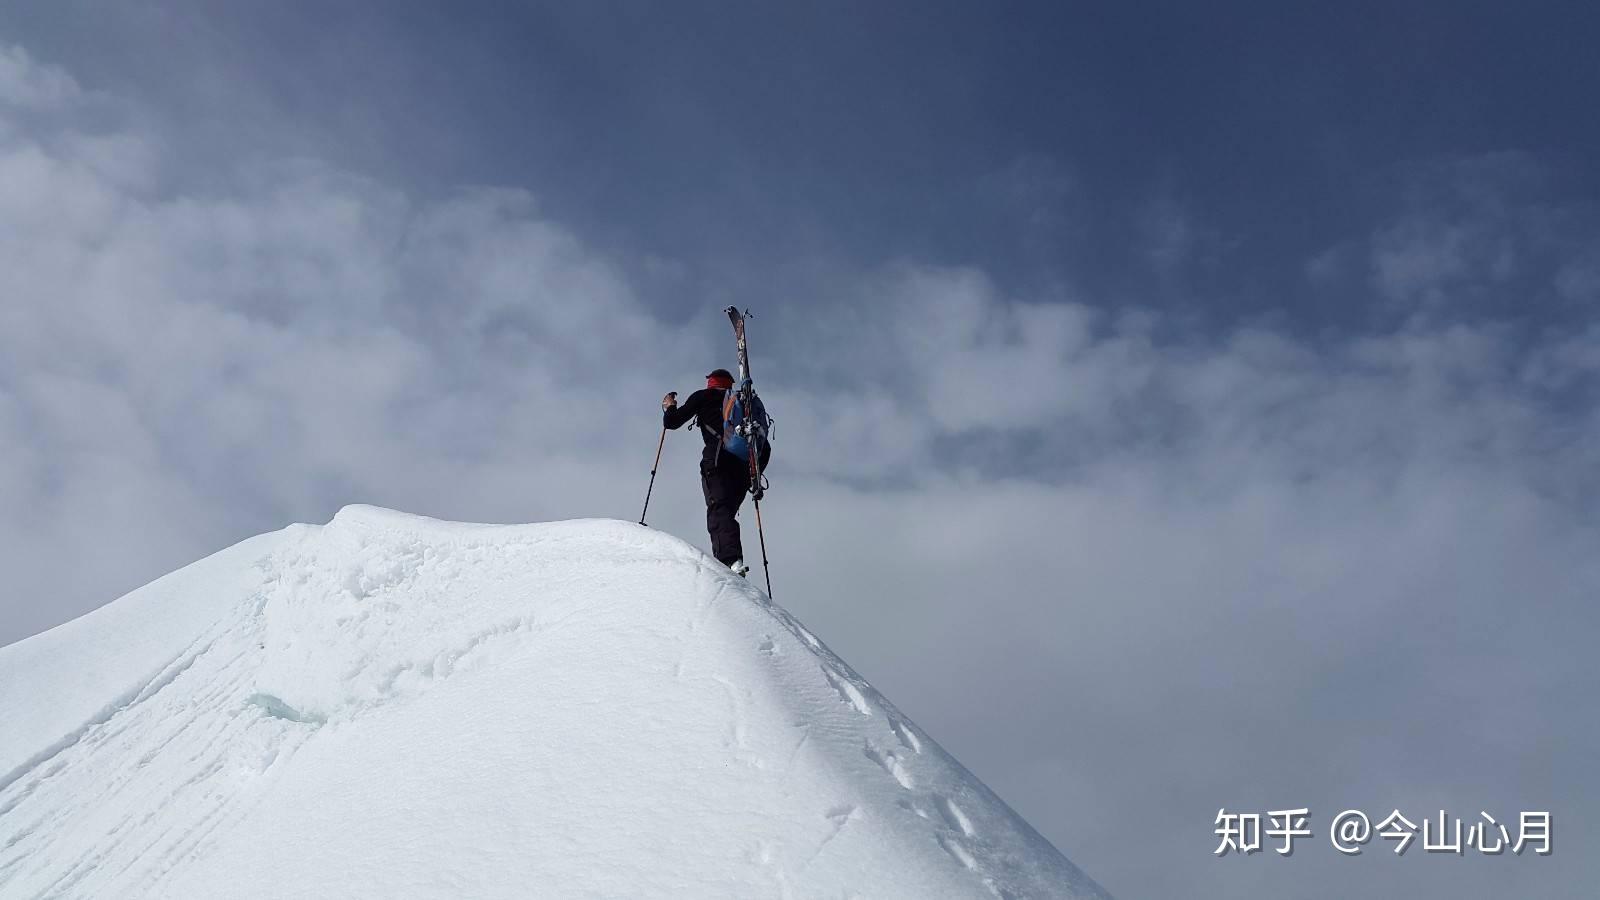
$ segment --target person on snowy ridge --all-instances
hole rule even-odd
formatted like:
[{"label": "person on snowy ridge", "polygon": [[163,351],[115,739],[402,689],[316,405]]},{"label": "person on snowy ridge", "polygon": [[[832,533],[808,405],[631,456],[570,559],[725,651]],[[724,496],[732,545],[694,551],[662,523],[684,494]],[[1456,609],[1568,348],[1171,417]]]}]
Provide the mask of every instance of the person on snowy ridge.
[{"label": "person on snowy ridge", "polygon": [[[734,381],[732,374],[720,367],[707,375],[706,387],[691,394],[680,407],[674,391],[663,397],[663,426],[674,431],[694,418],[705,444],[700,467],[702,488],[707,510],[707,527],[714,557],[738,574],[743,575],[749,571],[744,562],[737,513],[750,486],[749,463],[722,447],[724,400]],[[759,466],[764,469],[766,451],[758,459]]]}]

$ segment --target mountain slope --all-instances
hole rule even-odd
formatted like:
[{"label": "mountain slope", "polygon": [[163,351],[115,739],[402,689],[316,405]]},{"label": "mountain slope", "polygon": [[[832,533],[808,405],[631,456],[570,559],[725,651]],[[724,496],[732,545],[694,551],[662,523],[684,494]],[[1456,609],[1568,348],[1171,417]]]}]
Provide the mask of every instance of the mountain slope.
[{"label": "mountain slope", "polygon": [[1100,889],[778,606],[684,542],[632,524],[597,520],[522,526],[464,526],[353,506],[325,526],[295,526],[225,550],[80,619],[0,651],[0,897],[329,897],[1100,897]]}]

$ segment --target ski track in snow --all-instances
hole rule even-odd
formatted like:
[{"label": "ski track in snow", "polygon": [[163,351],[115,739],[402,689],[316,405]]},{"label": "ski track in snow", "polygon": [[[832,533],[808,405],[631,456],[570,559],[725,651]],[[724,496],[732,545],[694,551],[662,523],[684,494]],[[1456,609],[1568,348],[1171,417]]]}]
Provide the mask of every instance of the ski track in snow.
[{"label": "ski track in snow", "polygon": [[[677,630],[641,609],[638,627],[659,628],[681,647],[669,670],[674,680],[705,678],[720,686],[726,726],[721,741],[731,761],[755,771],[785,772],[822,758],[853,733],[857,752],[826,764],[847,767],[902,799],[882,807],[818,796],[814,846],[800,855],[764,840],[750,851],[780,896],[808,896],[799,874],[826,857],[858,823],[885,822],[923,834],[972,880],[972,895],[1012,896],[1038,874],[1008,868],[1018,846],[1048,845],[943,751],[919,737],[913,725],[786,611],[694,550],[618,523],[566,523],[537,527],[452,526],[358,507],[323,528],[300,531],[259,564],[262,583],[160,669],[108,703],[102,711],[0,779],[0,897],[161,896],[170,873],[201,857],[264,800],[297,753],[321,734],[419,697],[444,680],[537,649],[542,636],[604,617],[593,599],[641,570],[686,569],[704,587]],[[775,701],[701,651],[716,629],[729,629],[730,613],[756,622],[748,657],[771,672],[770,683],[799,685],[799,696],[776,699],[794,705],[788,742],[765,750],[752,739],[751,709]],[[514,571],[518,577],[475,581],[468,595],[456,588],[466,574]],[[586,564],[588,583],[579,591],[567,572]],[[1076,887],[1085,896],[1101,896],[1086,879]]]}]

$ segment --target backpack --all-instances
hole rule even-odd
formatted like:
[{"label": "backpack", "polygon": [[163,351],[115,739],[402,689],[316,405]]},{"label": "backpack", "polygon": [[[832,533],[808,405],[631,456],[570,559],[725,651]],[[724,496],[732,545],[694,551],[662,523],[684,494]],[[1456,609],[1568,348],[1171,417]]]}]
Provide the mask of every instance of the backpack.
[{"label": "backpack", "polygon": [[764,468],[770,456],[770,446],[769,439],[773,422],[760,398],[752,390],[750,394],[751,401],[747,410],[740,388],[731,388],[726,392],[723,404],[723,419],[720,449],[748,462],[752,444],[757,447],[759,468]]}]

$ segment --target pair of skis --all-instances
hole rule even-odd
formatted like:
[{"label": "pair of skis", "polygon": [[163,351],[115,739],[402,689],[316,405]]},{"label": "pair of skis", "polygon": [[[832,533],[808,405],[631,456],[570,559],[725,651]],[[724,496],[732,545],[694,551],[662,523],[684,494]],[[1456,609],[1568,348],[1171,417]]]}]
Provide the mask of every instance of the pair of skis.
[{"label": "pair of skis", "polygon": [[745,321],[748,313],[742,313],[732,305],[723,311],[730,317],[736,341],[739,375],[736,389],[741,407],[744,411],[744,421],[735,429],[749,447],[749,491],[757,503],[765,495],[759,461],[762,449],[768,439],[765,422],[756,421],[756,399],[750,374],[745,326]]},{"label": "pair of skis", "polygon": [[750,371],[745,325],[748,312],[742,314],[735,305],[723,310],[729,317],[735,335],[738,365],[738,381],[736,389],[739,393],[739,401],[744,412],[744,421],[737,427],[748,448],[749,488],[756,515],[763,567],[769,599],[772,594],[769,563],[764,537],[760,503],[765,491],[760,463],[761,451],[768,438],[765,422],[757,422],[755,414],[757,407]]}]

